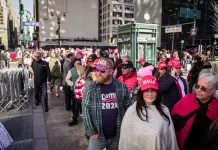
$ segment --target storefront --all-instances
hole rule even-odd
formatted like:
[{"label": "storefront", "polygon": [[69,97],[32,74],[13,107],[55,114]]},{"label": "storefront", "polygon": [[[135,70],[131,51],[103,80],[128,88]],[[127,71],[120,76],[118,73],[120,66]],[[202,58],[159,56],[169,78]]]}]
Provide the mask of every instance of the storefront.
[{"label": "storefront", "polygon": [[148,62],[152,63],[152,64],[156,65],[157,61],[156,60],[157,40],[157,25],[155,24],[149,24],[136,23],[132,24],[129,24],[118,27],[117,36],[117,43],[118,49],[121,55],[130,55],[133,62],[136,67],[136,60],[142,57]]}]

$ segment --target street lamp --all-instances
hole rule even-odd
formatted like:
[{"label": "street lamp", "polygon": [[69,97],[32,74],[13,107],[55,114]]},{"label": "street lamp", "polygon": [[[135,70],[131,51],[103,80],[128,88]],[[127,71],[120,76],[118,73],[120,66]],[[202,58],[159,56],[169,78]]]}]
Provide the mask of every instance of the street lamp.
[{"label": "street lamp", "polygon": [[180,59],[182,62],[183,50],[184,40],[182,40],[180,41],[181,45],[181,49],[180,53],[179,57],[180,55]]},{"label": "street lamp", "polygon": [[216,39],[213,43],[214,47],[213,48],[212,57],[212,61],[214,59],[214,55],[217,43]]},{"label": "street lamp", "polygon": [[[196,29],[196,25],[197,13],[197,6],[199,1],[201,5],[202,3],[203,5],[204,0],[193,0],[194,5],[194,21],[193,28]],[[193,35],[192,41],[192,45],[195,45],[195,36],[197,35]],[[190,3],[192,0],[188,0]]]},{"label": "street lamp", "polygon": [[60,27],[61,21],[60,23],[61,18],[60,20],[61,16],[66,17],[66,13],[64,12],[59,15],[57,13],[53,12],[51,12],[51,16],[54,17],[56,15],[57,16],[57,20],[58,28],[56,32],[57,35],[58,33],[58,40],[59,48],[61,48],[60,34]]}]

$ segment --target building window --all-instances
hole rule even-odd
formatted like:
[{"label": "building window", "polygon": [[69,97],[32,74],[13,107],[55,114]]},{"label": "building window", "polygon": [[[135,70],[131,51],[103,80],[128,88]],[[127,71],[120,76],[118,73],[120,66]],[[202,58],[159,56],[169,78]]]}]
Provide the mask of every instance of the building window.
[{"label": "building window", "polygon": [[118,2],[122,2],[124,0],[113,0],[111,1]]},{"label": "building window", "polygon": [[120,4],[113,4],[113,9],[118,11],[122,10],[122,5]]},{"label": "building window", "polygon": [[130,13],[125,13],[125,18],[134,18],[134,14]]},{"label": "building window", "polygon": [[106,5],[107,4],[107,0],[103,0],[103,5]]},{"label": "building window", "polygon": [[113,17],[122,17],[122,12],[113,12]]},{"label": "building window", "polygon": [[108,11],[110,11],[110,3],[108,6]]},{"label": "building window", "polygon": [[125,20],[125,24],[132,23],[133,23],[133,21],[129,21]]},{"label": "building window", "polygon": [[116,25],[122,25],[122,20],[113,20],[113,24]]},{"label": "building window", "polygon": [[110,36],[108,34],[107,36],[107,40],[109,41],[110,40]]},{"label": "building window", "polygon": [[117,30],[117,27],[112,27],[112,33],[115,34],[116,34]]},{"label": "building window", "polygon": [[108,20],[107,23],[107,25],[110,25],[110,20]]},{"label": "building window", "polygon": [[126,5],[125,8],[125,10],[130,11],[134,11],[134,6],[132,6]]},{"label": "building window", "polygon": [[107,33],[110,33],[110,27],[107,28]]},{"label": "building window", "polygon": [[110,12],[108,12],[108,19],[110,16]]},{"label": "building window", "polygon": [[124,3],[133,4],[133,0],[124,0]]}]

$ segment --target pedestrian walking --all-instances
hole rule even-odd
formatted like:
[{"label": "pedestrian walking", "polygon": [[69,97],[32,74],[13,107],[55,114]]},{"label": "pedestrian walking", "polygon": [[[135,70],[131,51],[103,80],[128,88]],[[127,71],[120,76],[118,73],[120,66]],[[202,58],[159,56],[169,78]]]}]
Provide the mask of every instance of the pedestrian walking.
[{"label": "pedestrian walking", "polygon": [[64,61],[63,68],[63,81],[62,83],[64,87],[65,96],[65,100],[66,110],[69,111],[72,109],[71,102],[71,95],[72,97],[71,91],[71,87],[67,84],[65,80],[66,80],[66,77],[68,72],[72,67],[73,69],[73,63],[74,57],[73,53],[68,53],[66,56],[65,63]]},{"label": "pedestrian walking", "polygon": [[181,76],[181,69],[182,65],[181,65],[179,60],[174,60],[172,63],[172,65],[171,74],[166,74],[160,77],[158,81],[159,85],[159,88],[163,96],[163,104],[167,106],[170,112],[171,112],[174,105],[182,98],[187,94],[187,87],[185,79],[182,77]]},{"label": "pedestrian walking", "polygon": [[214,96],[215,93],[218,86],[218,76],[212,73],[205,73],[200,76],[195,87],[196,89],[196,93],[189,94],[180,100],[173,108],[172,113],[172,117],[176,131],[177,141],[178,141],[179,149],[186,150],[200,150],[202,146],[204,138],[209,128],[211,123],[215,121],[218,117],[218,101]]},{"label": "pedestrian walking", "polygon": [[51,74],[48,63],[46,61],[42,60],[42,56],[41,53],[37,52],[36,51],[34,55],[35,61],[33,61],[32,67],[34,74],[34,85],[35,103],[37,107],[39,104],[39,93],[41,88],[44,100],[44,106],[45,112],[48,112],[48,102],[47,85],[47,80],[50,87],[51,78]]},{"label": "pedestrian walking", "polygon": [[5,63],[6,59],[4,54],[2,50],[0,50],[0,69],[1,69],[5,67]]},{"label": "pedestrian walking", "polygon": [[76,81],[75,80],[74,92],[75,100],[75,104],[73,114],[72,121],[69,123],[68,124],[69,126],[73,126],[77,124],[77,120],[80,112],[81,114],[82,112],[82,107],[81,105],[84,91],[85,87],[85,67],[83,66],[77,66],[77,67],[76,71],[77,69],[78,77]]},{"label": "pedestrian walking", "polygon": [[89,150],[102,150],[103,148],[117,150],[119,141],[120,134],[120,130],[121,122],[125,113],[126,109],[131,105],[131,101],[129,98],[129,94],[126,85],[117,80],[113,78],[113,63],[110,59],[104,58],[100,58],[99,62],[97,67],[96,65],[96,81],[92,82],[85,90],[82,103],[82,110],[83,118],[87,136],[90,136],[89,143],[89,147],[88,145]]},{"label": "pedestrian walking", "polygon": [[138,90],[136,101],[133,105],[129,107],[124,117],[122,122],[120,139],[119,144],[119,150],[178,150],[178,147],[174,128],[168,108],[166,106],[162,105],[162,101],[161,94],[158,89],[158,82],[154,76],[146,76],[141,79],[139,91]]}]

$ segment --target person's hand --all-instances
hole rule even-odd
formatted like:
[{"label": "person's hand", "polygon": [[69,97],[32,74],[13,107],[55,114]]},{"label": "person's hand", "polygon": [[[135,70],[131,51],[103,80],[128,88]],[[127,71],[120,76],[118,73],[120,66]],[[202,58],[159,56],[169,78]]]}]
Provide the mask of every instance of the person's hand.
[{"label": "person's hand", "polygon": [[99,136],[98,134],[93,134],[95,135],[92,135],[89,137],[95,140],[96,140],[100,137]]}]

